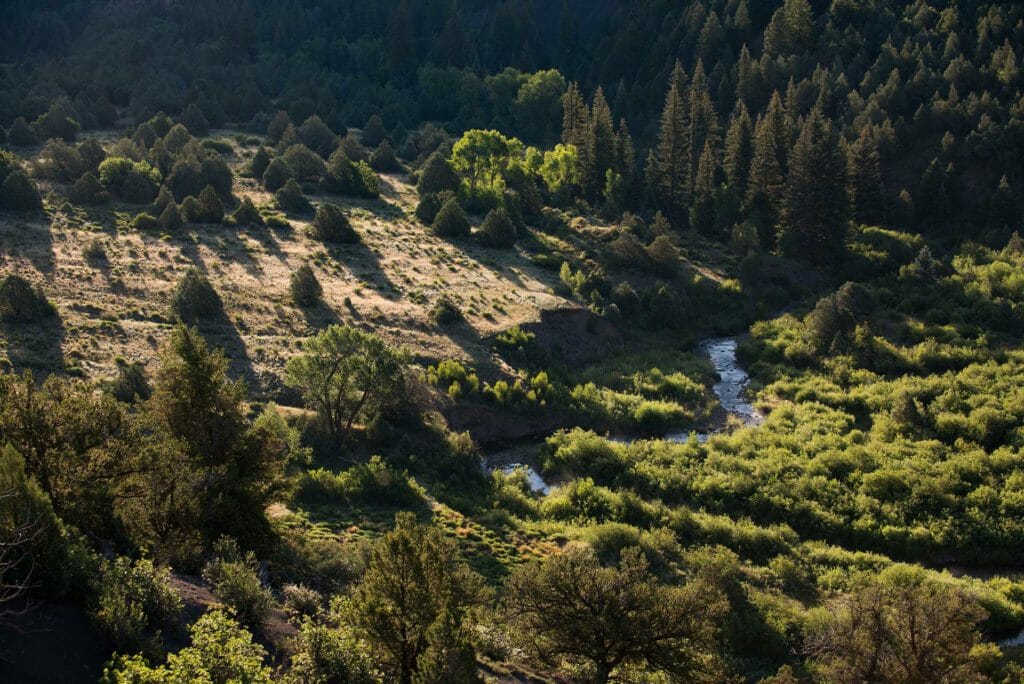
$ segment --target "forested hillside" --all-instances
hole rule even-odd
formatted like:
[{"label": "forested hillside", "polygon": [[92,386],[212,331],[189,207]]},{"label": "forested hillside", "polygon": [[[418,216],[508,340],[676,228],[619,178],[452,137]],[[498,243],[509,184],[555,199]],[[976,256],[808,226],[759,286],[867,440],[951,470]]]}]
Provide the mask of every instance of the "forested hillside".
[{"label": "forested hillside", "polygon": [[0,20],[0,681],[410,683],[417,682],[1019,682],[1024,675],[1024,70],[1024,6],[1014,2],[833,0],[541,1],[9,0]]}]

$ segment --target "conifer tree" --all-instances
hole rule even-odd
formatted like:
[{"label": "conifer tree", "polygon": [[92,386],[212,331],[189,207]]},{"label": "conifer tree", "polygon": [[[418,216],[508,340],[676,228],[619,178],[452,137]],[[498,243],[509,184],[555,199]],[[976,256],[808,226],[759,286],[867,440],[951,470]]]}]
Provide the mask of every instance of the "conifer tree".
[{"label": "conifer tree", "polygon": [[851,146],[849,164],[849,193],[855,219],[862,224],[876,225],[884,219],[884,206],[880,160],[876,142],[871,127],[866,126],[857,141]]},{"label": "conifer tree", "polygon": [[587,126],[588,110],[576,82],[571,82],[562,98],[563,111],[562,142],[576,146],[578,150],[582,147]]},{"label": "conifer tree", "polygon": [[746,105],[741,101],[733,116],[726,136],[725,147],[725,170],[730,187],[741,197],[745,197],[754,151],[754,129]]},{"label": "conifer tree", "polygon": [[840,137],[821,111],[815,108],[805,122],[800,136],[793,150],[783,210],[782,232],[780,236],[780,246],[784,253],[820,264],[832,262],[841,251],[850,216],[847,189],[847,165]]},{"label": "conifer tree", "polygon": [[697,170],[694,177],[693,196],[693,207],[691,211],[691,226],[700,233],[711,236],[715,227],[715,193],[716,187],[715,178],[718,165],[713,140],[707,140],[698,163]]},{"label": "conifer tree", "polygon": [[689,93],[689,134],[687,142],[688,150],[688,172],[691,183],[696,172],[699,159],[707,142],[711,140],[713,145],[717,146],[719,133],[717,114],[710,96],[702,62],[698,59]]},{"label": "conifer tree", "polygon": [[772,249],[774,240],[773,231],[780,209],[781,201],[785,190],[782,164],[777,155],[774,126],[779,122],[769,117],[759,117],[755,130],[753,150],[745,200],[747,211],[756,217],[762,240],[762,246]]},{"label": "conifer tree", "polygon": [[657,144],[651,151],[647,166],[649,190],[657,209],[664,213],[678,230],[686,225],[689,195],[688,178],[687,148],[688,138],[684,102],[678,75],[683,70],[678,66],[673,73],[660,121],[660,128]]},{"label": "conifer tree", "polygon": [[582,170],[582,182],[585,196],[589,199],[595,199],[599,194],[604,182],[607,170],[613,168],[615,153],[615,133],[610,110],[601,87],[595,93],[587,127],[585,165]]}]

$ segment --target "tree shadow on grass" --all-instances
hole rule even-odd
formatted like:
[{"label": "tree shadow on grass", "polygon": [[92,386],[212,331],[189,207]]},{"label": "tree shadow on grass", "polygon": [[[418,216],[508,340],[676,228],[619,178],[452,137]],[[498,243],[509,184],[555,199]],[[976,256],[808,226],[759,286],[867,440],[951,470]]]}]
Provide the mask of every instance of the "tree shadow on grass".
[{"label": "tree shadow on grass", "polygon": [[53,247],[52,228],[49,217],[41,212],[23,212],[1,211],[0,216],[0,253],[6,259],[21,257],[28,260],[36,270],[47,276],[52,275],[55,267],[55,255]]},{"label": "tree shadow on grass", "polygon": [[64,327],[58,313],[39,321],[14,323],[8,322],[0,323],[0,331],[6,343],[6,354],[14,370],[18,372],[29,369],[37,379],[41,379],[55,372],[63,372],[65,368],[63,345],[65,334]]}]

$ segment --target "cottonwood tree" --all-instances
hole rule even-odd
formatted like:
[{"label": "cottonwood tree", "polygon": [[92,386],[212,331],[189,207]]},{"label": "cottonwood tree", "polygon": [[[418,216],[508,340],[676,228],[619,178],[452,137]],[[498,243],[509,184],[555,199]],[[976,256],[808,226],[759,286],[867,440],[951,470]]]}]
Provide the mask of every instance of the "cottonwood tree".
[{"label": "cottonwood tree", "polygon": [[343,325],[332,325],[305,343],[304,353],[288,361],[285,368],[285,382],[301,392],[307,404],[319,413],[334,438],[342,440],[348,436],[355,421],[361,418],[373,418],[397,402],[400,397],[408,356],[406,351],[392,348],[380,336]]},{"label": "cottonwood tree", "polygon": [[638,548],[625,549],[618,567],[602,567],[590,547],[576,546],[543,562],[522,566],[507,580],[504,607],[514,641],[527,652],[552,665],[567,661],[589,665],[592,682],[606,684],[621,667],[640,664],[687,682],[720,681],[721,667],[716,651],[716,625],[728,607],[720,592],[700,579],[679,587],[661,584],[650,571],[648,563]]}]

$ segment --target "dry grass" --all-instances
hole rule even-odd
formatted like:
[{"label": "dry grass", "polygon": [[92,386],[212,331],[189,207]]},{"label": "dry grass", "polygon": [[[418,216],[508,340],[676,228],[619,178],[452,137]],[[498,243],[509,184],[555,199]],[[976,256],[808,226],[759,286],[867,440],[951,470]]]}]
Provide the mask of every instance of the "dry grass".
[{"label": "dry grass", "polygon": [[[56,209],[64,202],[52,193],[47,216],[0,213],[0,271],[20,273],[38,284],[58,307],[60,321],[49,328],[23,327],[2,329],[3,351],[13,365],[46,371],[56,368],[98,379],[113,374],[117,357],[150,363],[171,329],[169,301],[172,288],[185,271],[194,265],[206,274],[223,300],[226,317],[205,327],[210,340],[225,348],[237,373],[244,374],[257,394],[270,392],[285,361],[297,351],[300,340],[333,321],[372,328],[422,359],[460,358],[486,365],[490,351],[481,339],[511,325],[537,319],[541,309],[564,305],[566,301],[548,292],[554,277],[514,252],[487,250],[468,240],[455,243],[436,238],[412,217],[416,191],[398,176],[385,176],[381,201],[354,201],[339,197],[328,198],[348,209],[363,244],[328,248],[307,235],[308,219],[291,219],[292,231],[265,228],[244,230],[222,226],[189,226],[185,234],[171,237],[133,232],[126,226],[131,215],[145,207],[116,206],[102,210]],[[303,263],[310,263],[324,288],[324,304],[307,312],[291,304],[289,275]],[[466,322],[441,328],[430,321],[428,311],[441,294],[447,294],[463,310]],[[273,199],[251,179],[237,178],[235,195],[251,197],[257,205],[270,206]],[[98,238],[103,243],[106,260],[86,259],[87,247]]]}]

